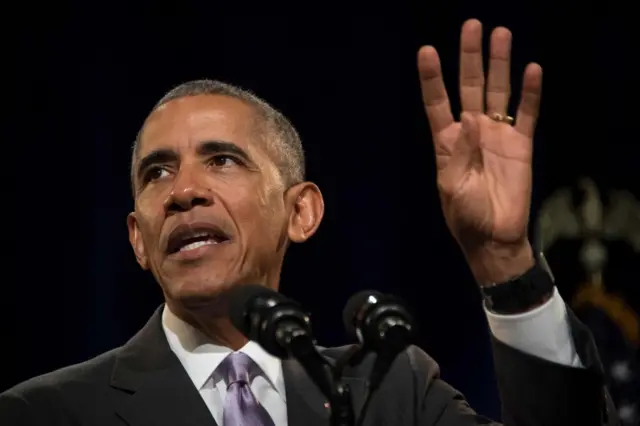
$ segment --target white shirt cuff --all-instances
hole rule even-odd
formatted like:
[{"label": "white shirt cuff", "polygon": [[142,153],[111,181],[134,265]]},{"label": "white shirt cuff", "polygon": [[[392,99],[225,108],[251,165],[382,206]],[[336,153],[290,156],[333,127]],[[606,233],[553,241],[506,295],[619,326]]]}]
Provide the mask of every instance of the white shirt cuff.
[{"label": "white shirt cuff", "polygon": [[567,308],[556,287],[551,298],[544,304],[531,311],[513,315],[505,315],[493,313],[485,307],[485,311],[490,329],[495,338],[507,345],[533,356],[566,366],[577,367],[583,367],[577,352],[576,352],[567,317]]}]

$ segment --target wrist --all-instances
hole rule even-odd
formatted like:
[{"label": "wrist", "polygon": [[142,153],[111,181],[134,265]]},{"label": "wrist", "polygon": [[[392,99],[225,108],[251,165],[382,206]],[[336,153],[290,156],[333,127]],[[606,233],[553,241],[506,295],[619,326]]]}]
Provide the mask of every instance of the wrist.
[{"label": "wrist", "polygon": [[508,282],[513,279],[524,274],[533,267],[535,263],[535,259],[532,248],[528,241],[523,242],[525,243],[512,245],[492,243],[487,244],[475,250],[466,252],[465,254],[472,273],[480,286],[494,285]]},{"label": "wrist", "polygon": [[552,296],[555,290],[555,281],[552,273],[542,253],[538,254],[534,266],[529,269],[523,274],[503,282],[498,282],[480,287],[487,310],[497,314],[508,315],[518,314],[530,311],[546,303]]}]

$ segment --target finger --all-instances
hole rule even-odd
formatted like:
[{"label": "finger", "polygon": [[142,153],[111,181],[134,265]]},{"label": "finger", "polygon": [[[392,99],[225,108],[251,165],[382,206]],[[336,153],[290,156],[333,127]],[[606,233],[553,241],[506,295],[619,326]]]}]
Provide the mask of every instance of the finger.
[{"label": "finger", "polygon": [[418,51],[418,65],[421,89],[424,105],[431,128],[433,134],[436,134],[454,122],[449,99],[446,91],[442,75],[439,57],[436,50],[431,46],[425,46]]},{"label": "finger", "polygon": [[477,20],[473,19],[465,22],[462,28],[461,37],[460,64],[460,94],[462,109],[472,113],[482,113],[484,110],[484,78],[482,52],[482,24]]},{"label": "finger", "polygon": [[542,68],[537,63],[532,63],[527,66],[524,73],[521,98],[519,107],[517,113],[515,125],[515,129],[520,133],[530,138],[534,135],[535,128],[539,113],[542,83]]},{"label": "finger", "polygon": [[487,86],[487,113],[498,113],[506,115],[507,113],[511,87],[510,86],[510,61],[512,36],[509,30],[503,27],[499,27],[494,30],[491,36],[489,68]]}]

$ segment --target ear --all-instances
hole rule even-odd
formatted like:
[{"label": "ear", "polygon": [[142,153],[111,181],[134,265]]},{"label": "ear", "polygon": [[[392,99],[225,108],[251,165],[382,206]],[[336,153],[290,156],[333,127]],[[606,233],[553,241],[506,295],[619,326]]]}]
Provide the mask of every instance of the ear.
[{"label": "ear", "polygon": [[297,243],[305,242],[316,232],[322,220],[324,213],[324,201],[319,188],[314,184],[310,182],[303,182],[292,187],[287,191],[286,198],[286,204],[291,207],[288,228],[288,236],[291,241]]},{"label": "ear", "polygon": [[135,214],[135,212],[131,212],[127,217],[127,224],[130,243],[134,251],[137,261],[143,270],[148,270],[148,260],[144,244],[142,237]]}]

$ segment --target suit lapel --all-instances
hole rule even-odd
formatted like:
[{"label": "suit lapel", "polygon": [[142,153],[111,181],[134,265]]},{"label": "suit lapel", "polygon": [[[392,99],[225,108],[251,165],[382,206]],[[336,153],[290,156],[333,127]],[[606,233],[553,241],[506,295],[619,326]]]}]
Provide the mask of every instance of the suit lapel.
[{"label": "suit lapel", "polygon": [[[322,393],[319,389],[296,360],[290,359],[282,362],[286,393],[288,426],[326,426],[330,419],[330,410],[327,398]],[[356,378],[346,377],[342,381],[351,388],[355,413],[358,413],[363,401],[365,381]]]},{"label": "suit lapel", "polygon": [[[111,385],[121,393],[115,412],[130,426],[194,426],[217,425],[202,398],[168,344],[161,323],[161,306],[140,332],[133,337],[119,352],[112,372]],[[297,361],[291,359],[282,361],[287,405],[288,426],[326,426],[330,418],[330,411],[327,400]],[[355,413],[359,412],[363,401],[365,386],[364,380],[347,376],[342,380],[351,387]]]},{"label": "suit lapel", "polygon": [[154,314],[145,327],[124,346],[117,357],[112,375],[111,386],[122,391],[123,396],[116,410],[118,415],[130,426],[176,426],[193,426],[216,425],[206,405],[177,358],[170,349],[161,326],[161,307]]}]

